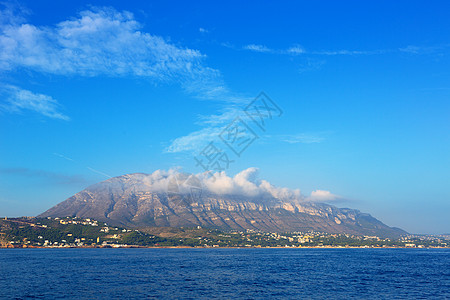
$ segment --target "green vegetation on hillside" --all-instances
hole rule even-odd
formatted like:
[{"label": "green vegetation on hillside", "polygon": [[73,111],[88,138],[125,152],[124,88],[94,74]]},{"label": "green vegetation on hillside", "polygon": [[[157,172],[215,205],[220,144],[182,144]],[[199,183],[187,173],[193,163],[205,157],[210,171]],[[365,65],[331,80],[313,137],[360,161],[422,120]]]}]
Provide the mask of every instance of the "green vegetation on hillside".
[{"label": "green vegetation on hillside", "polygon": [[111,226],[105,223],[89,219],[84,219],[72,217],[60,218],[42,218],[27,217],[23,218],[4,219],[0,220],[0,247],[129,247],[133,246],[156,247],[294,247],[434,247],[450,247],[450,236],[421,236],[409,235],[396,240],[371,236],[359,236],[343,234],[334,234],[314,232],[269,233],[249,230],[243,231],[223,231],[205,228],[162,228],[158,227],[135,229],[122,228]]}]

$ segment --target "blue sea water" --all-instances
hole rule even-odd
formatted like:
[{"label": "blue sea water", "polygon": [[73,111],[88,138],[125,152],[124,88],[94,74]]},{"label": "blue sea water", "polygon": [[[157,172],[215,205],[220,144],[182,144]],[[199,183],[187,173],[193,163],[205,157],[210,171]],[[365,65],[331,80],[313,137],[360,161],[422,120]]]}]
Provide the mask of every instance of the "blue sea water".
[{"label": "blue sea water", "polygon": [[195,299],[199,298],[278,299],[286,298],[341,299],[357,298],[370,299],[443,299],[450,298],[450,250],[446,249],[0,249],[0,297],[8,299],[48,299],[61,298],[84,299],[135,298],[158,298]]}]

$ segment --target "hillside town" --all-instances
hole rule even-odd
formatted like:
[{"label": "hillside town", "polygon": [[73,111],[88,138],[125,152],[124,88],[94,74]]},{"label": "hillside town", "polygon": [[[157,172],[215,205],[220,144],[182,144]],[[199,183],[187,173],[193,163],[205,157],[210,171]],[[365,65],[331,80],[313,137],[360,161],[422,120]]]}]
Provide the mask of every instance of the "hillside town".
[{"label": "hillside town", "polygon": [[311,231],[282,233],[247,230],[239,231],[235,230],[229,231],[198,227],[190,228],[126,228],[111,226],[106,223],[87,218],[68,217],[62,218],[45,218],[24,217],[20,218],[5,218],[0,220],[0,247],[5,248],[91,248],[95,247],[110,248],[153,247],[189,247],[212,248],[230,247],[257,248],[267,247],[274,248],[410,248],[450,248],[450,235],[406,235],[396,239],[373,236],[362,236],[347,234],[337,234]]}]

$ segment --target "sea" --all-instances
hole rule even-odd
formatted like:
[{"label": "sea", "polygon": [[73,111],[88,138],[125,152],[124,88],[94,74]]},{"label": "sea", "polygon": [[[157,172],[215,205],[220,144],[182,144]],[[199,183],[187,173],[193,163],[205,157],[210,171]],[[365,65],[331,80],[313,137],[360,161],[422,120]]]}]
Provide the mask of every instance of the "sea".
[{"label": "sea", "polygon": [[228,248],[208,249],[168,249],[139,248],[135,249],[0,249],[0,298],[5,299],[212,299],[450,299],[450,249],[276,249],[232,249]]}]

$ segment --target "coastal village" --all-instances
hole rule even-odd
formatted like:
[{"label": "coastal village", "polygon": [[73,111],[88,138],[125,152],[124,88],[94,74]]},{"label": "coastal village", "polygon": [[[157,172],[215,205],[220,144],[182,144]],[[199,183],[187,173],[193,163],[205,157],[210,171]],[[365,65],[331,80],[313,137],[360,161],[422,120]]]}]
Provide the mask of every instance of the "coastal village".
[{"label": "coastal village", "polygon": [[374,236],[362,236],[347,234],[336,234],[310,231],[285,233],[265,232],[251,230],[235,231],[237,230],[227,231],[199,227],[191,228],[126,228],[111,226],[106,223],[87,218],[68,217],[62,218],[46,218],[24,217],[20,218],[5,218],[0,220],[0,248],[120,248],[143,247],[187,247],[210,248],[232,247],[247,248],[376,248],[450,248],[450,235],[408,235],[396,238],[385,238]]}]

